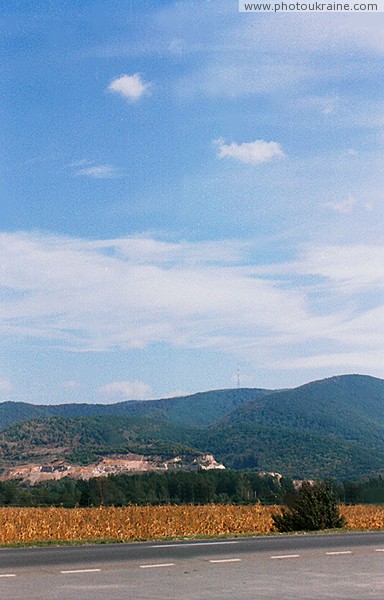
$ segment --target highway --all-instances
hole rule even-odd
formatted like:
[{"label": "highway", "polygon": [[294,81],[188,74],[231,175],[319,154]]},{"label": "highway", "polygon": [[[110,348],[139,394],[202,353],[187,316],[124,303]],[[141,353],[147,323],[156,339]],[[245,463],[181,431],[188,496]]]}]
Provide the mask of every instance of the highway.
[{"label": "highway", "polygon": [[221,540],[118,544],[68,547],[54,547],[0,550],[0,597],[9,600],[70,600],[74,599],[97,600],[108,598],[112,600],[203,600],[207,599],[234,600],[273,599],[277,600],[322,599],[349,600],[384,600],[384,532],[370,532],[242,538]]}]

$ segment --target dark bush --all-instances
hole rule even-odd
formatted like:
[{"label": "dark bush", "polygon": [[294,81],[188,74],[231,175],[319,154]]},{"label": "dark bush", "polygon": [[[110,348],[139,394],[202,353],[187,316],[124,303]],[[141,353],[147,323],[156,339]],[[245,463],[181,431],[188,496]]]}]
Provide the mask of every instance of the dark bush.
[{"label": "dark bush", "polygon": [[338,528],[343,526],[343,520],[340,515],[336,498],[329,483],[325,482],[304,482],[301,486],[295,493],[290,501],[287,509],[283,509],[281,514],[277,514],[273,515],[273,522],[274,526],[279,532],[302,531],[312,531],[316,530]]}]

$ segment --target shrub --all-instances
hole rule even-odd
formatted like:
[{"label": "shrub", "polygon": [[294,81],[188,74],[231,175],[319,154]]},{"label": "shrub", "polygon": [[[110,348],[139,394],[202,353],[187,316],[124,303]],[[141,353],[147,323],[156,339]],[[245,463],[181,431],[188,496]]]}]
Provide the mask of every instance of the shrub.
[{"label": "shrub", "polygon": [[316,530],[337,528],[342,527],[344,522],[340,514],[336,499],[330,484],[326,482],[317,482],[313,483],[306,481],[301,486],[295,493],[287,509],[283,509],[281,514],[276,514],[272,515],[274,527],[280,532],[301,531],[312,531]]}]

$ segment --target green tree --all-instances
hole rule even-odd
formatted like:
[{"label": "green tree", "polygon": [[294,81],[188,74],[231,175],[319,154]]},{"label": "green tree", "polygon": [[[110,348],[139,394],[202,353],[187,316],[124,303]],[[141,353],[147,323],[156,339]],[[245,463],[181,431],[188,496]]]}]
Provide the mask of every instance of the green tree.
[{"label": "green tree", "polygon": [[342,527],[343,520],[340,515],[337,501],[332,488],[328,482],[320,481],[313,483],[306,481],[301,486],[295,493],[292,498],[287,509],[283,509],[281,514],[277,514],[273,515],[273,523],[275,527],[279,532],[301,531],[310,531]]}]

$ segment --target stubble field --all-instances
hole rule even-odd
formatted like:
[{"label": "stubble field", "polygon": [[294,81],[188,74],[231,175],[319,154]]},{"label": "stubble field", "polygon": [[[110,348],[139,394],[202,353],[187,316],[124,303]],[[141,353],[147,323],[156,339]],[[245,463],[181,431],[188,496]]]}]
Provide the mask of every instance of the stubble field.
[{"label": "stubble field", "polygon": [[[0,508],[0,544],[97,540],[125,541],[179,537],[249,534],[264,534],[273,532],[272,514],[280,510],[279,506],[268,506],[256,505],[250,506],[216,505],[196,506],[186,505],[184,506],[146,506],[110,507],[68,509],[64,508],[20,508],[6,507]],[[356,506],[342,506],[340,511],[346,520],[346,528],[353,530],[384,530],[384,505],[360,505]]]}]

